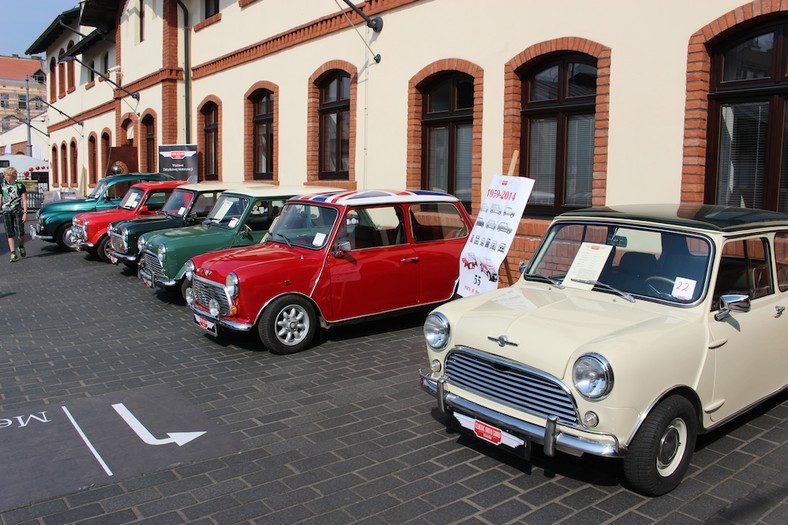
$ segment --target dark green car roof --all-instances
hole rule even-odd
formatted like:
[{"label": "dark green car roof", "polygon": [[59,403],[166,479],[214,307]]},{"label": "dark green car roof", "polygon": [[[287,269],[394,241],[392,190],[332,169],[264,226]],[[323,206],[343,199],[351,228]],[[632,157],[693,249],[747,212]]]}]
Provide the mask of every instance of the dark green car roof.
[{"label": "dark green car roof", "polygon": [[732,232],[762,227],[788,226],[788,214],[758,209],[688,203],[682,204],[664,204],[626,205],[607,207],[589,208],[563,213],[557,218],[562,219],[586,218],[643,221],[661,223],[666,225],[726,232]]}]

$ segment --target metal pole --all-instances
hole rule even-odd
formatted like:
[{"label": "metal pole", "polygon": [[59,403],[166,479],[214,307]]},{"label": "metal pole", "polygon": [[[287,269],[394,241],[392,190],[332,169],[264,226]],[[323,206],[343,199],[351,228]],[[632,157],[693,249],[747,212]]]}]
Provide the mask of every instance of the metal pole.
[{"label": "metal pole", "polygon": [[30,100],[29,80],[29,76],[26,76],[26,99],[27,131],[27,155],[32,157],[31,127]]}]

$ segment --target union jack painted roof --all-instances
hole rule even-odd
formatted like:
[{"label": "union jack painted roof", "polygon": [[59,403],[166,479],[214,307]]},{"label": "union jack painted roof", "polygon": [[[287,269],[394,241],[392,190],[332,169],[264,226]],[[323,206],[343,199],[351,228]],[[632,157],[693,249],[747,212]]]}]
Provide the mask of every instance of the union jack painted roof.
[{"label": "union jack painted roof", "polygon": [[328,203],[343,206],[350,206],[414,202],[457,202],[458,200],[455,196],[441,192],[422,190],[361,190],[357,191],[345,191],[322,193],[302,196],[297,199],[317,202]]}]

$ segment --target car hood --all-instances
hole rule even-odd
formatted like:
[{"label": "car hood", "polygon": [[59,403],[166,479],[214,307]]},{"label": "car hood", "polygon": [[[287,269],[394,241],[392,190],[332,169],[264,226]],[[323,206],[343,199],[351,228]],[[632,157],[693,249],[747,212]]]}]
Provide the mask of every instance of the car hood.
[{"label": "car hood", "polygon": [[[640,300],[636,303],[631,303],[618,296],[600,292],[529,285],[518,285],[449,303],[437,309],[447,316],[451,324],[451,345],[473,348],[530,366],[561,378],[569,366],[581,353],[598,352],[609,358],[619,352],[630,352],[660,341],[668,330],[677,331],[687,324],[681,309]],[[499,338],[508,341],[500,347]]]},{"label": "car hood", "polygon": [[95,211],[76,214],[75,219],[83,221],[87,219],[89,223],[104,223],[108,224],[114,221],[130,217],[135,215],[135,210],[131,210],[116,208],[115,209],[100,211]]},{"label": "car hood", "polygon": [[161,244],[166,244],[169,249],[174,249],[181,245],[198,245],[203,246],[208,250],[216,249],[223,246],[215,246],[217,242],[222,244],[233,235],[232,231],[218,227],[201,224],[158,232],[146,237],[150,249],[154,251]]},{"label": "car hood", "polygon": [[138,231],[150,231],[168,226],[170,223],[175,224],[180,224],[183,220],[183,218],[159,213],[159,214],[144,216],[124,220],[120,220],[113,226],[118,229],[134,229]]},{"label": "car hood", "polygon": [[94,208],[98,202],[96,199],[70,199],[66,200],[55,201],[44,204],[40,209],[41,215],[62,212],[68,212],[81,211]]},{"label": "car hood", "polygon": [[236,248],[205,254],[193,259],[199,276],[206,277],[206,272],[211,280],[223,282],[230,272],[235,272],[240,278],[246,273],[255,273],[260,271],[259,265],[276,265],[277,270],[273,270],[275,273],[292,265],[302,266],[307,263],[307,259],[316,259],[322,257],[322,252],[313,252],[300,248],[290,248],[283,244],[271,242],[246,247]]}]

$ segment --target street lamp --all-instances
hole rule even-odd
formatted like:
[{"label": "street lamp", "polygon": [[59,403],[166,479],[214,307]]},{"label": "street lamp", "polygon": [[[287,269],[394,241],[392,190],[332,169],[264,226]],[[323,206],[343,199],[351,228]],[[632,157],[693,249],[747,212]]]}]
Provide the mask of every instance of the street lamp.
[{"label": "street lamp", "polygon": [[37,101],[41,102],[51,108],[55,110],[62,115],[75,123],[80,126],[84,126],[83,121],[78,121],[69,115],[65,113],[55,106],[45,101],[40,97],[39,96],[32,98],[29,102]]},{"label": "street lamp", "polygon": [[139,100],[140,96],[138,92],[131,93],[126,89],[95,69],[90,66],[72,55],[64,55],[59,58],[58,62],[63,63],[75,61],[94,73],[117,88],[121,90],[134,99]]},{"label": "street lamp", "polygon": [[[32,125],[30,119],[23,119],[18,117],[14,115],[8,115],[11,117],[24,124],[28,127],[28,135],[31,128],[35,130],[41,134],[48,137],[51,135],[47,132],[43,131]],[[28,155],[32,156],[32,146],[28,137]]]}]

